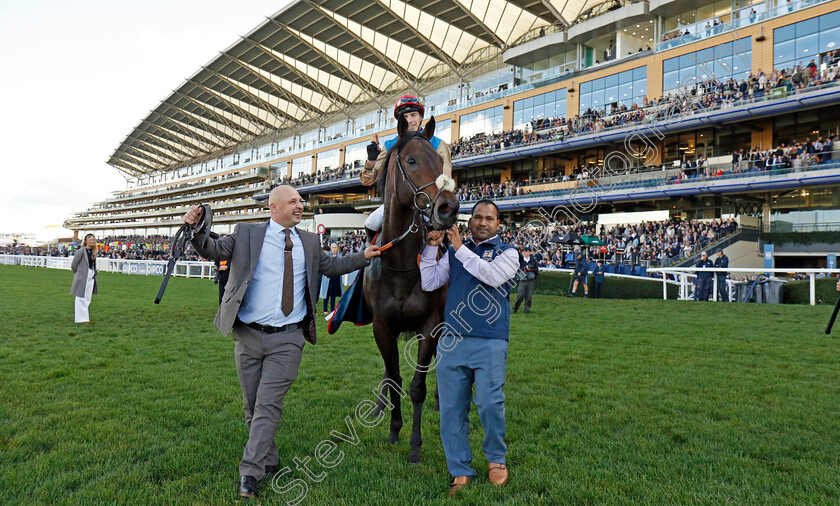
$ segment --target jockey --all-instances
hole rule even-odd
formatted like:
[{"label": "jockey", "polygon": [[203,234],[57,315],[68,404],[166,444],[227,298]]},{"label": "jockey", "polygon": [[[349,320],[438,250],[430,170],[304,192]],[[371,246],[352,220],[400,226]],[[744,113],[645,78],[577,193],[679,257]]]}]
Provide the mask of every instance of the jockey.
[{"label": "jockey", "polygon": [[[384,142],[384,150],[378,146],[378,136],[374,134],[374,139],[367,147],[368,159],[365,163],[364,169],[359,176],[363,186],[370,186],[374,184],[380,171],[383,167],[387,150],[395,144],[398,138],[396,135],[392,138]],[[410,131],[422,131],[421,123],[424,116],[424,107],[417,97],[410,95],[406,95],[397,100],[394,110],[394,116],[398,121],[401,114],[406,120]],[[452,171],[450,149],[447,143],[434,135],[430,142],[439,155],[443,158],[443,172],[447,177],[451,177]],[[384,216],[384,204],[373,212],[365,221],[365,226],[373,232],[381,232]]]}]

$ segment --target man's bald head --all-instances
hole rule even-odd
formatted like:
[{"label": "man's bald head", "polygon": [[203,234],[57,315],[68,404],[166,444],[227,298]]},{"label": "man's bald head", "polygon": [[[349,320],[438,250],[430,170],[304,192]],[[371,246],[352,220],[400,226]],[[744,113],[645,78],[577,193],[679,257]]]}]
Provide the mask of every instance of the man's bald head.
[{"label": "man's bald head", "polygon": [[272,220],[286,228],[290,228],[299,224],[302,218],[303,206],[303,201],[297,190],[290,186],[286,185],[276,186],[270,193],[269,198],[269,206]]},{"label": "man's bald head", "polygon": [[269,205],[285,200],[287,200],[293,196],[300,197],[299,193],[292,187],[288,185],[280,185],[271,190],[269,197]]}]

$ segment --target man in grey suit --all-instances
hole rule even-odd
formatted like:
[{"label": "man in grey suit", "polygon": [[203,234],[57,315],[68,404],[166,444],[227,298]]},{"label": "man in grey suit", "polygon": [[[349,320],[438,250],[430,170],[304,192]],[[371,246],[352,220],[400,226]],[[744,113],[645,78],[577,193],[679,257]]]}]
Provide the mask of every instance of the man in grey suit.
[{"label": "man in grey suit", "polygon": [[[370,246],[365,251],[341,257],[333,257],[322,252],[317,234],[295,229],[302,219],[303,201],[298,192],[290,186],[278,186],[270,192],[269,203],[271,219],[266,223],[239,223],[231,235],[216,239],[209,237],[209,229],[193,237],[192,244],[202,257],[212,260],[228,260],[230,267],[229,279],[214,323],[224,336],[233,331],[236,366],[243,396],[245,419],[249,429],[249,436],[239,467],[239,496],[258,497],[257,481],[276,472],[279,459],[275,438],[283,408],[284,397],[297,376],[305,340],[315,344],[315,311],[322,275],[333,276],[349,273],[366,265],[369,259],[380,254],[378,246]],[[182,218],[185,223],[196,224],[201,216],[201,207],[195,206]]]}]

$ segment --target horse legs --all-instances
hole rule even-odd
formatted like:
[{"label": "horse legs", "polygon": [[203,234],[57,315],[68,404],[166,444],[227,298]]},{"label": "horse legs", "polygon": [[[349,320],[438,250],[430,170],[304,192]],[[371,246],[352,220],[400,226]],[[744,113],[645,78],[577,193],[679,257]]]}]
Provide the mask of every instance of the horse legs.
[{"label": "horse legs", "polygon": [[385,364],[385,372],[383,381],[384,385],[377,406],[381,403],[384,409],[385,402],[384,397],[386,388],[391,392],[391,414],[390,433],[387,441],[393,445],[398,439],[399,433],[403,425],[401,413],[401,393],[386,381],[392,382],[401,390],[402,382],[399,369],[399,348],[397,342],[397,334],[393,333],[386,325],[380,322],[374,322],[374,330],[375,339]]},{"label": "horse legs", "polygon": [[426,324],[418,347],[418,358],[415,373],[410,385],[410,395],[413,407],[413,419],[412,432],[410,440],[410,450],[409,463],[415,464],[420,462],[420,448],[422,444],[421,430],[422,410],[427,393],[426,378],[429,366],[435,353],[436,341],[432,336],[432,331],[437,325]]}]

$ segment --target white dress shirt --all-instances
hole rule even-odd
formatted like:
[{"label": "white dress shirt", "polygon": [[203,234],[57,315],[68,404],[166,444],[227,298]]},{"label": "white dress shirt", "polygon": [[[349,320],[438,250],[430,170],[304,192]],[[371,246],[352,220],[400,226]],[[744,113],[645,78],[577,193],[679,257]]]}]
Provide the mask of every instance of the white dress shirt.
[{"label": "white dress shirt", "polygon": [[[465,270],[483,283],[495,288],[501,286],[514,277],[520,266],[517,248],[508,248],[489,262],[482,259],[467,247],[462,246],[455,252],[455,256],[462,264]],[[450,267],[448,253],[438,261],[436,257],[438,248],[434,246],[427,246],[422,253],[420,262],[421,286],[424,291],[434,291],[449,280]],[[498,236],[494,236],[478,244],[492,240]],[[468,241],[474,241],[471,237]]]}]

